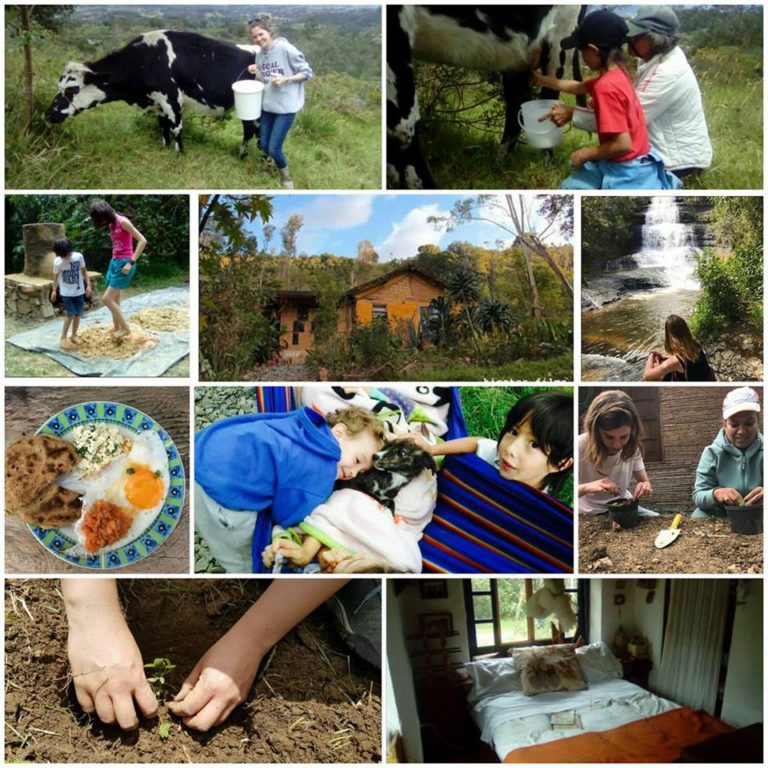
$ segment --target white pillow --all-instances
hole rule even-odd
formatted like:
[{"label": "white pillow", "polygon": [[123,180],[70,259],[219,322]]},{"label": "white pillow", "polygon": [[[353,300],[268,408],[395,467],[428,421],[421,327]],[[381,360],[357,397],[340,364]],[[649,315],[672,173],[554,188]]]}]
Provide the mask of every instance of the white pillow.
[{"label": "white pillow", "polygon": [[585,678],[590,685],[612,679],[623,678],[622,667],[620,662],[603,641],[576,648],[576,656]]},{"label": "white pillow", "polygon": [[516,667],[513,658],[496,658],[465,663],[464,667],[473,685],[467,696],[468,701],[472,704],[487,696],[511,692],[522,692],[522,685],[520,672]]}]

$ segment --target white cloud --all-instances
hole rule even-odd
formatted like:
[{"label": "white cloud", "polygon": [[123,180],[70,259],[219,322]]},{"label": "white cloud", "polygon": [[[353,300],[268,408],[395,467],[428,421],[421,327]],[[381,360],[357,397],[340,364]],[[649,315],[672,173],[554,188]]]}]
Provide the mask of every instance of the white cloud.
[{"label": "white cloud", "polygon": [[304,229],[342,230],[350,229],[368,222],[372,215],[374,196],[370,195],[327,195],[316,198],[311,202],[300,212],[304,219]]},{"label": "white cloud", "polygon": [[427,221],[428,217],[443,214],[437,203],[413,209],[399,222],[393,223],[390,233],[383,241],[375,246],[376,251],[385,262],[395,258],[409,258],[416,255],[418,247],[427,243],[439,244],[445,234]]}]

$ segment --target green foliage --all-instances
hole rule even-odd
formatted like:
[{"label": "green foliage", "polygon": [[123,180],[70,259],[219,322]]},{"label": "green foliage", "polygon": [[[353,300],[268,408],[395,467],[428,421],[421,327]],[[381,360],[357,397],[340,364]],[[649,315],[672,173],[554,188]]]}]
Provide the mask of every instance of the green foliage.
[{"label": "green foliage", "polygon": [[274,301],[279,286],[276,267],[272,259],[265,259],[258,254],[256,239],[248,234],[243,225],[258,218],[266,224],[272,216],[272,200],[265,196],[222,197],[211,195],[201,200],[205,230],[201,236],[199,252],[200,308],[199,334],[201,359],[201,376],[207,380],[238,379],[249,369],[275,357],[279,349],[281,329],[268,310]]},{"label": "green foliage", "polygon": [[170,659],[163,657],[155,658],[153,662],[145,664],[144,667],[150,673],[146,678],[148,683],[152,686],[156,693],[162,694],[167,684],[167,676],[176,666]]},{"label": "green foliage", "polygon": [[741,331],[750,330],[760,334],[763,322],[763,242],[762,197],[717,197],[713,199],[713,219],[712,226],[718,246],[717,250],[708,249],[697,258],[697,269],[703,293],[694,310],[691,320],[692,331],[705,342],[716,339],[730,326],[738,326]]},{"label": "green foliage", "polygon": [[[88,211],[93,195],[9,195],[5,200],[6,273],[22,272],[24,263],[23,224],[40,222],[63,223],[67,237],[72,241],[76,250],[83,252],[89,269],[105,272],[111,258],[111,241],[107,231],[93,227]],[[189,268],[189,204],[187,195],[123,195],[102,196],[116,211],[128,217],[147,239],[147,246],[141,257],[141,278],[162,279],[180,274],[187,275]]]},{"label": "green foliage", "polygon": [[727,324],[737,323],[743,327],[751,325],[762,326],[762,246],[736,249],[730,257],[722,258],[709,249],[697,257],[697,270],[704,294],[703,298],[698,302],[692,317],[693,331],[704,340],[712,340]]},{"label": "green foliage", "polygon": [[158,736],[162,741],[166,741],[170,738],[172,731],[172,722],[163,722],[159,724],[157,730]]},{"label": "green foliage", "polygon": [[581,199],[582,223],[582,277],[601,272],[605,263],[627,254],[640,213],[647,200],[636,196],[620,196],[608,197],[586,196]]},{"label": "green foliage", "polygon": [[741,47],[747,49],[760,49],[762,45],[762,30],[763,20],[762,8],[758,6],[737,5],[733,6],[715,6],[681,7],[675,9],[680,22],[685,47],[692,52],[701,47],[716,48],[727,46]]},{"label": "green foliage", "polygon": [[370,323],[355,326],[347,339],[335,336],[315,344],[308,354],[306,365],[316,376],[321,369],[327,369],[330,379],[344,379],[351,371],[370,370],[380,373],[384,372],[391,378],[396,378],[411,353],[407,350],[408,340],[403,338],[397,329],[393,330],[385,319],[377,319]]}]

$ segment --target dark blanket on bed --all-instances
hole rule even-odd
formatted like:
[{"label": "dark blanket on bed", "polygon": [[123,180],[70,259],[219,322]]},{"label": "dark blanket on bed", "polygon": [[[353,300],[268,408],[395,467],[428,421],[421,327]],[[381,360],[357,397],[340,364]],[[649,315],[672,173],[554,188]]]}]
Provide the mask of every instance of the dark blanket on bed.
[{"label": "dark blanket on bed", "polygon": [[601,732],[591,732],[563,738],[555,741],[512,750],[504,758],[504,763],[645,763],[670,763],[675,761],[683,748],[705,740],[715,735],[731,730],[726,724],[704,712],[685,707],[674,710]]}]

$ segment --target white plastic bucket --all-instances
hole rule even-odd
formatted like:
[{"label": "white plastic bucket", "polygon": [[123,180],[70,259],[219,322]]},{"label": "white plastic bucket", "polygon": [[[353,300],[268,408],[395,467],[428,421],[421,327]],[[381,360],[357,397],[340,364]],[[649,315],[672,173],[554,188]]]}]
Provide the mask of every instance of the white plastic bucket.
[{"label": "white plastic bucket", "polygon": [[523,103],[518,114],[518,121],[521,127],[525,130],[529,145],[541,149],[553,148],[562,142],[562,129],[550,120],[540,122],[540,118],[545,114],[550,111],[553,106],[558,103],[557,100],[534,100]]},{"label": "white plastic bucket", "polygon": [[255,80],[240,80],[232,84],[232,89],[234,93],[235,111],[238,118],[242,120],[255,120],[260,118],[262,106],[262,98],[264,87],[262,82]]}]

